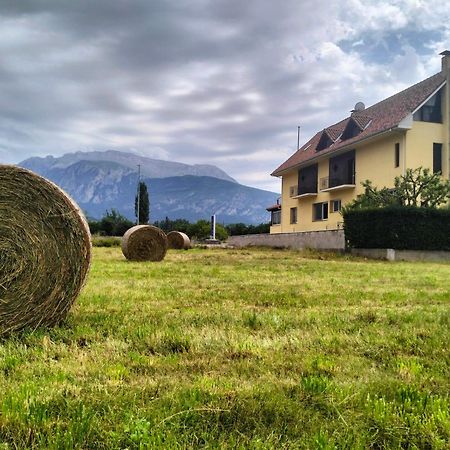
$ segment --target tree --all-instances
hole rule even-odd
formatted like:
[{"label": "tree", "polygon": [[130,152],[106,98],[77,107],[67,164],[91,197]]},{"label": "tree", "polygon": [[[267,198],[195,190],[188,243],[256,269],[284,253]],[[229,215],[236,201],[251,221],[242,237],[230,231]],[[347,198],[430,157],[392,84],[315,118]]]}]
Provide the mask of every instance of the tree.
[{"label": "tree", "polygon": [[112,209],[110,212],[106,211],[105,215],[100,221],[90,220],[89,223],[90,230],[92,234],[99,233],[97,234],[112,236],[122,236],[127,230],[133,226],[132,222],[122,215],[116,210]]},{"label": "tree", "polygon": [[243,223],[237,223],[233,224],[229,224],[224,227],[230,236],[236,235],[260,234],[262,233],[264,234],[269,233],[270,229],[270,223],[262,223],[258,225],[247,225]]},{"label": "tree", "polygon": [[192,225],[188,220],[184,219],[179,219],[171,220],[167,217],[163,220],[154,222],[154,226],[158,227],[167,233],[171,231],[178,231],[183,232],[189,235],[189,230]]},{"label": "tree", "polygon": [[406,206],[416,206],[436,208],[442,204],[447,202],[450,197],[450,181],[441,179],[441,173],[431,173],[430,169],[420,167],[416,169],[407,169],[405,175],[395,178],[395,188],[398,193],[399,198],[402,204]]},{"label": "tree", "polygon": [[391,189],[384,187],[379,190],[379,189],[373,186],[371,180],[367,180],[361,183],[364,188],[364,193],[360,195],[355,199],[344,207],[342,209],[342,213],[344,214],[346,210],[385,207],[395,205],[401,205],[401,201],[399,197],[396,189]]},{"label": "tree", "polygon": [[367,180],[361,184],[365,189],[364,193],[360,195],[354,200],[343,208],[343,212],[355,209],[374,208],[384,207],[397,205],[400,206],[410,206],[436,208],[446,202],[450,197],[450,181],[442,179],[439,173],[432,173],[429,169],[420,167],[416,169],[407,169],[405,175],[396,177],[394,183],[395,187],[391,189],[384,187],[380,189],[373,187],[371,181]]},{"label": "tree", "polygon": [[[209,221],[202,219],[189,226],[187,234],[191,237],[200,240],[208,239],[210,237],[211,225]],[[216,238],[219,240],[226,240],[228,236],[227,230],[221,225],[216,223]]]},{"label": "tree", "polygon": [[[139,183],[139,202],[138,199],[138,194],[136,194],[135,199],[135,215],[138,220],[139,224],[146,224],[149,222],[150,208],[149,198],[147,186],[145,182],[141,181]],[[138,204],[139,206],[139,215],[138,212]]]}]

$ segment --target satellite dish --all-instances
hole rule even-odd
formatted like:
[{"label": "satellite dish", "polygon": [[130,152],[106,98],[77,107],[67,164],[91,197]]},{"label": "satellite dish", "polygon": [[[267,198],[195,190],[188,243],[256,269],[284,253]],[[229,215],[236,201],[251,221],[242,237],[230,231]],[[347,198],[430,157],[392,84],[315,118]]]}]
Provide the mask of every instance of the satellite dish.
[{"label": "satellite dish", "polygon": [[358,102],[355,104],[354,111],[363,111],[365,108],[365,104],[362,102]]}]

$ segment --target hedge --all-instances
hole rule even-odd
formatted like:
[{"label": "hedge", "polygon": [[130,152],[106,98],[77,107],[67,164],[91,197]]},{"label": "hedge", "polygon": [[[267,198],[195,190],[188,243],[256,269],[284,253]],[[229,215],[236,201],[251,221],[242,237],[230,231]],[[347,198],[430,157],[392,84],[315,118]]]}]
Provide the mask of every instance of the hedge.
[{"label": "hedge", "polygon": [[391,206],[383,208],[375,208],[345,211],[343,215],[346,242],[349,247],[358,248],[386,248],[414,250],[441,250],[450,251],[450,209],[438,209],[414,207],[407,207]]}]

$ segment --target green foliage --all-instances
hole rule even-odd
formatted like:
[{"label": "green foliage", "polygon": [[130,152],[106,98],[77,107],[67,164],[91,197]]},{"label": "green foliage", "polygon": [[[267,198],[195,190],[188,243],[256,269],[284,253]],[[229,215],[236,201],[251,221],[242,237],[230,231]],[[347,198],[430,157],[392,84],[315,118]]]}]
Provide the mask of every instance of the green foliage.
[{"label": "green foliage", "polygon": [[437,210],[436,208],[446,202],[450,197],[450,181],[442,179],[439,173],[432,174],[430,170],[420,167],[416,169],[407,169],[405,175],[395,178],[395,186],[392,190],[385,187],[378,189],[368,180],[361,184],[365,187],[364,193],[345,206],[342,210],[346,240],[350,247],[361,248],[388,248],[418,250],[450,250],[450,214],[448,209]]},{"label": "green foliage", "polygon": [[179,219],[171,220],[166,216],[165,220],[155,221],[153,225],[161,229],[166,233],[173,231],[177,231],[182,232],[188,235],[190,234],[189,228],[191,224],[188,220],[184,219]]},{"label": "green foliage", "polygon": [[243,223],[238,223],[234,224],[229,224],[225,226],[227,231],[230,236],[237,235],[260,234],[265,234],[270,232],[270,223],[262,223],[258,225],[247,225]]},{"label": "green foliage", "polygon": [[[210,238],[210,222],[206,220],[202,219],[195,223],[191,223],[184,219],[170,220],[167,216],[166,219],[162,221],[158,221],[154,222],[154,225],[160,228],[167,233],[171,231],[179,231],[188,235],[191,239],[202,240]],[[216,238],[222,241],[228,239],[228,231],[223,225],[216,223]]]},{"label": "green foliage", "polygon": [[442,209],[396,206],[389,206],[382,208],[348,209],[343,212],[345,236],[350,247],[359,248],[387,248],[417,250],[450,250],[450,209]]},{"label": "green foliage", "polygon": [[[210,238],[210,234],[211,228],[210,222],[206,220],[200,220],[193,224],[189,227],[190,235],[195,239],[200,240],[204,240]],[[226,240],[228,236],[226,229],[220,224],[216,223],[216,239],[221,240]]]},{"label": "green foliage", "polygon": [[88,222],[91,234],[97,234],[109,236],[121,236],[130,228],[134,225],[133,223],[124,216],[120,214],[117,210],[113,209],[110,211],[106,211],[105,216],[99,221],[90,221]]},{"label": "green foliage", "polygon": [[[201,220],[193,224],[184,219],[170,220],[167,216],[164,220],[155,222],[154,225],[160,228],[167,233],[171,231],[178,231],[186,233],[189,237],[194,237],[200,240],[209,238],[210,234],[210,222],[205,220]],[[223,226],[216,223],[216,237],[221,240],[225,240],[229,235],[241,235],[267,233],[270,233],[270,223],[262,223],[258,225],[247,225],[243,223],[230,224]]]},{"label": "green foliage", "polygon": [[64,324],[51,330],[36,329],[0,342],[0,449],[261,449],[446,449],[450,440],[450,393],[449,363],[450,315],[448,304],[450,293],[450,265],[445,263],[392,263],[368,261],[344,255],[262,249],[194,249],[188,252],[170,252],[160,264],[126,262],[119,248],[95,248],[89,281]]},{"label": "green foliage", "polygon": [[354,200],[348,204],[343,209],[343,214],[347,211],[356,209],[373,208],[381,208],[394,205],[424,207],[435,208],[447,202],[450,197],[450,181],[442,179],[439,173],[432,173],[429,169],[420,167],[416,169],[407,169],[405,175],[396,177],[394,183],[395,187],[391,189],[384,187],[380,189],[373,187],[371,181],[367,180],[362,183],[365,191]]},{"label": "green foliage", "polygon": [[401,205],[400,197],[396,189],[391,189],[384,187],[380,189],[373,186],[371,180],[367,180],[361,183],[364,188],[364,192],[351,202],[344,206],[341,211],[343,215],[348,211],[369,208],[379,208],[396,205]]},{"label": "green foliage", "polygon": [[[139,224],[148,224],[150,216],[150,207],[149,196],[147,186],[145,182],[141,181],[139,183]],[[135,197],[135,215],[138,219],[138,194]]]},{"label": "green foliage", "polygon": [[420,167],[414,170],[408,168],[405,175],[395,178],[395,189],[398,193],[399,198],[402,204],[406,206],[418,206],[435,208],[447,202],[450,197],[450,180],[443,180],[440,173],[433,173],[427,168],[423,169]]},{"label": "green foliage", "polygon": [[95,247],[117,247],[121,245],[121,237],[109,236],[94,235],[93,237],[92,235],[92,245]]}]

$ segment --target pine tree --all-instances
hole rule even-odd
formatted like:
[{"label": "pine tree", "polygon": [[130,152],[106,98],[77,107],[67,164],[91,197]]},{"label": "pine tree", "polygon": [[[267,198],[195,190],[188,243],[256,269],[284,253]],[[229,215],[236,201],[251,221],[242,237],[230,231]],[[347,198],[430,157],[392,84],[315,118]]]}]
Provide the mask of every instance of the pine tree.
[{"label": "pine tree", "polygon": [[146,224],[149,222],[150,208],[149,196],[147,186],[145,182],[141,181],[139,183],[139,216],[138,214],[138,195],[136,195],[135,200],[135,215],[137,219],[139,217],[139,224]]}]

